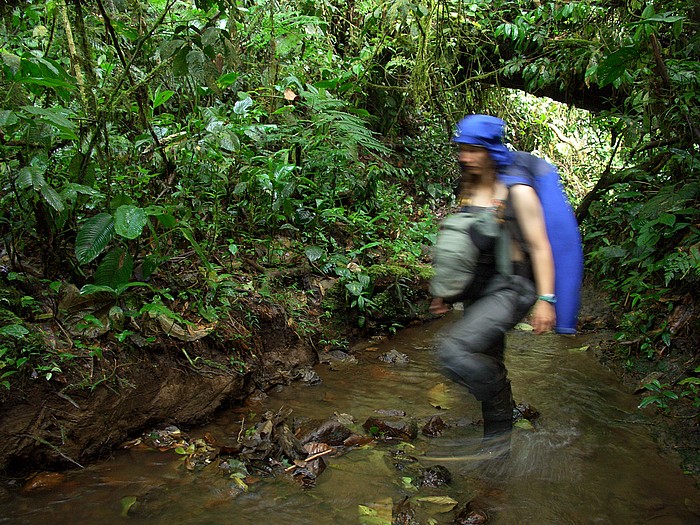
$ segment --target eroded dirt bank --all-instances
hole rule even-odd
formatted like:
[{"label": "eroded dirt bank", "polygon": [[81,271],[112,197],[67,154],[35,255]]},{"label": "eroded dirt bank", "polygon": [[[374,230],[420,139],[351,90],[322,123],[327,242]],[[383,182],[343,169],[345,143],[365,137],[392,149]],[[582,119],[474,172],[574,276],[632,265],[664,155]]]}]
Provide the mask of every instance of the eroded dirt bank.
[{"label": "eroded dirt bank", "polygon": [[304,373],[317,359],[316,353],[307,341],[303,341],[288,324],[285,312],[276,306],[251,304],[258,321],[257,331],[244,339],[236,338],[236,326],[223,323],[217,330],[218,336],[187,342],[162,337],[157,343],[144,348],[132,345],[98,359],[83,360],[81,367],[71,367],[70,373],[55,375],[50,382],[41,377],[26,381],[9,392],[0,405],[0,468],[8,474],[53,468],[74,467],[104,455],[130,436],[151,426],[168,424],[191,425],[205,421],[222,406],[241,402],[253,392],[286,383]]}]

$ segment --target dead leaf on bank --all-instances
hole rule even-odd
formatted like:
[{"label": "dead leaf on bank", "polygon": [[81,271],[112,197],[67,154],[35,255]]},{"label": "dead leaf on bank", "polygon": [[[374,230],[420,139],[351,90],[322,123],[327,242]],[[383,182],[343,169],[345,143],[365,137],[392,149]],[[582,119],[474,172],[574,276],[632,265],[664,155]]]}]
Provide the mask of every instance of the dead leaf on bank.
[{"label": "dead leaf on bank", "polygon": [[157,318],[161,328],[167,335],[183,341],[189,342],[201,339],[211,333],[214,329],[215,325],[210,325],[201,327],[197,325],[193,326],[188,326],[186,330],[183,328],[173,320],[164,314],[159,314]]}]

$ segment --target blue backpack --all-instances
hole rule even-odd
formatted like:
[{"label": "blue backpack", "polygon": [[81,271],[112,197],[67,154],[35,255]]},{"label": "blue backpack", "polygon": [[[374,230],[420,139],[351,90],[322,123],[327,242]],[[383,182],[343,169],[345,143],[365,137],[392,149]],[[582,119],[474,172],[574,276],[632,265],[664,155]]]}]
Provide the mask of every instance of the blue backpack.
[{"label": "blue backpack", "polygon": [[574,212],[563,189],[557,169],[546,161],[526,152],[514,152],[512,164],[499,174],[499,179],[509,187],[519,183],[532,186],[538,195],[542,205],[547,232],[553,255],[555,271],[555,293],[557,297],[555,308],[557,317],[555,331],[562,334],[576,334],[584,265],[584,261],[580,231]]}]

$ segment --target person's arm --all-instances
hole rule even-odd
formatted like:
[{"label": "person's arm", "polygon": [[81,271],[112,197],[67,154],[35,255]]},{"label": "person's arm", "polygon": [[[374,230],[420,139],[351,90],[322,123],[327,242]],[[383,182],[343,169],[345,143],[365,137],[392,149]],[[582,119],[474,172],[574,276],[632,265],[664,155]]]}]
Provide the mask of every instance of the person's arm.
[{"label": "person's arm", "polygon": [[[510,193],[518,223],[529,248],[537,296],[554,295],[554,266],[551,248],[546,231],[543,212],[539,199],[533,187],[517,184],[511,187]],[[532,325],[536,333],[542,333],[553,329],[556,319],[554,304],[538,299],[532,311]]]}]

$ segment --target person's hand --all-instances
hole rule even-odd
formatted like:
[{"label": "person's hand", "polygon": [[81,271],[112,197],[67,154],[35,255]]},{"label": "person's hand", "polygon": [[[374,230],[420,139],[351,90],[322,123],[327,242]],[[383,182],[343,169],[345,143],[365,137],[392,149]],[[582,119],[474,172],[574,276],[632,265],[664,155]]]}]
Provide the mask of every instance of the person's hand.
[{"label": "person's hand", "polygon": [[433,298],[429,307],[429,312],[435,315],[440,315],[448,312],[450,309],[449,305],[445,303],[442,298]]},{"label": "person's hand", "polygon": [[541,334],[550,331],[554,328],[556,320],[556,314],[554,305],[548,302],[542,300],[538,300],[533,308],[531,316],[531,324],[536,334]]}]

